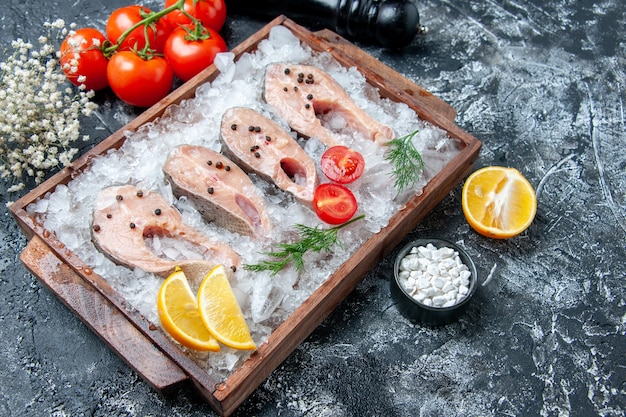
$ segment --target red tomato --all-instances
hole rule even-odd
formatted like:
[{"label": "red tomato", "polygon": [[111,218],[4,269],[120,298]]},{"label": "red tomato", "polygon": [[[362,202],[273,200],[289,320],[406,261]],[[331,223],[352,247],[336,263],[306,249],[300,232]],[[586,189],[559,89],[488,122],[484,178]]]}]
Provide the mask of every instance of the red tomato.
[{"label": "red tomato", "polygon": [[[218,32],[221,30],[225,22],[227,15],[226,5],[224,0],[185,0],[184,5],[184,9],[188,14],[201,21],[205,27],[209,27]],[[172,27],[194,23],[180,10],[176,10],[167,14],[165,17]],[[165,8],[169,7],[175,4],[179,0],[165,0]]]},{"label": "red tomato", "polygon": [[188,80],[213,63],[215,57],[217,53],[224,52],[228,50],[226,43],[220,35],[213,29],[206,28],[208,38],[196,40],[188,40],[189,36],[189,31],[193,31],[193,26],[180,26],[169,36],[165,45],[164,53],[167,60],[177,77],[184,81]]},{"label": "red tomato", "polygon": [[[171,32],[171,28],[167,22],[163,19],[159,19],[146,26],[141,26],[135,29],[123,40],[118,49],[120,51],[135,49],[140,50],[146,46],[146,31],[150,48],[160,53],[163,52],[164,45],[167,38]],[[131,5],[117,9],[110,15],[106,25],[106,34],[109,41],[115,45],[127,29],[129,29],[134,25],[140,22],[153,11],[145,7],[136,5]]]},{"label": "red tomato", "polygon": [[92,90],[96,91],[106,88],[108,84],[106,71],[107,71],[108,60],[104,55],[101,49],[106,37],[99,31],[93,28],[81,28],[66,37],[62,43],[59,50],[61,68],[70,82],[78,86],[84,85],[87,90]]},{"label": "red tomato", "polygon": [[353,182],[361,176],[365,167],[365,162],[364,158],[360,153],[345,146],[333,146],[326,150],[322,156],[320,164],[323,172],[330,180],[341,184],[345,184]]},{"label": "red tomato", "polygon": [[172,69],[164,58],[156,56],[149,59],[144,59],[131,51],[121,51],[113,55],[107,68],[107,77],[111,88],[118,98],[129,104],[140,107],[148,107],[154,104],[167,95],[171,90],[174,77]]},{"label": "red tomato", "polygon": [[327,223],[336,225],[341,224],[351,219],[358,207],[356,199],[352,192],[346,187],[342,185],[330,183],[319,184],[314,193],[313,206],[315,212],[321,220]]}]

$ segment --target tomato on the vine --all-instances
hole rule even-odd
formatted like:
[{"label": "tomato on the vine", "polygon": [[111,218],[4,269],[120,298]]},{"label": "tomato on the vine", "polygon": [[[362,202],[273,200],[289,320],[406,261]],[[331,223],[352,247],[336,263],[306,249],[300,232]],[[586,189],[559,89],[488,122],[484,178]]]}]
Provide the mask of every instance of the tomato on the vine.
[{"label": "tomato on the vine", "polygon": [[84,85],[86,89],[95,91],[103,89],[108,86],[107,75],[107,69],[108,61],[101,49],[105,41],[105,37],[99,30],[92,28],[81,28],[70,34],[65,38],[60,47],[59,54],[59,59],[62,70],[70,82],[78,86]]},{"label": "tomato on the vine", "polygon": [[[193,24],[185,26],[180,26],[171,33],[166,42],[164,52],[165,57],[172,68],[176,76],[185,82],[213,63],[215,57],[218,53],[227,51],[228,49],[226,44],[222,37],[214,30],[210,28],[199,28],[200,34],[196,36]],[[194,40],[197,36],[198,40]]]},{"label": "tomato on the vine", "polygon": [[314,192],[313,205],[314,211],[321,220],[327,223],[335,225],[344,223],[352,218],[358,207],[356,199],[353,193],[346,187],[342,185],[330,183],[323,183],[318,186]]},{"label": "tomato on the vine", "polygon": [[[150,48],[159,53],[163,52],[164,45],[172,29],[168,23],[162,18],[146,25],[148,27],[140,26],[131,31],[118,47],[117,51],[132,50],[141,50],[146,47],[146,43],[149,42]],[[150,9],[142,6],[134,5],[117,8],[108,18],[106,26],[106,34],[108,39],[112,44],[116,44],[124,33],[136,24],[140,22],[149,15],[153,13]]]},{"label": "tomato on the vine", "polygon": [[129,104],[140,107],[148,107],[154,104],[167,95],[171,90],[174,77],[172,69],[163,57],[155,56],[145,59],[130,51],[116,52],[111,58],[107,70],[107,77],[111,88],[118,98]]},{"label": "tomato on the vine", "polygon": [[322,156],[320,164],[323,172],[330,180],[341,184],[345,184],[353,182],[361,176],[365,167],[365,161],[363,156],[358,152],[345,146],[338,145],[328,148]]},{"label": "tomato on the vine", "polygon": [[[221,30],[225,22],[227,15],[226,5],[224,0],[184,0],[184,8],[185,12],[202,22],[205,27],[209,27],[218,32]],[[166,15],[165,18],[173,27],[194,23],[180,10],[176,10]],[[169,7],[175,4],[179,0],[165,0],[165,8]]]}]

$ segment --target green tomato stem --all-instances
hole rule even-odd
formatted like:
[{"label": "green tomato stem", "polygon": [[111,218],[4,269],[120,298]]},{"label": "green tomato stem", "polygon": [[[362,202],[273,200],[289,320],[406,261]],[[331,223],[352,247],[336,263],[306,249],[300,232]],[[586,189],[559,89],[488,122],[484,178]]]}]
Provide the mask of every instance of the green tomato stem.
[{"label": "green tomato stem", "polygon": [[115,44],[103,48],[103,54],[109,58],[119,47],[130,34],[134,30],[144,25],[144,30],[146,41],[146,47],[141,51],[140,55],[146,55],[147,49],[149,49],[149,42],[147,34],[147,29],[148,25],[173,11],[178,10],[184,11],[184,4],[185,0],[178,0],[175,4],[158,12],[154,12],[150,14],[145,18],[135,24],[128,29],[120,36]]}]

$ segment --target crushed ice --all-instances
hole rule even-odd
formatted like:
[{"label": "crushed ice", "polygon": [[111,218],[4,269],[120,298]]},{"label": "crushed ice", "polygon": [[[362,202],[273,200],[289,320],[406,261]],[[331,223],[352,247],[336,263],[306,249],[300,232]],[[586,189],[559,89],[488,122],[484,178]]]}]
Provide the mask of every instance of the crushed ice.
[{"label": "crushed ice", "polygon": [[[162,279],[149,274],[115,265],[96,249],[90,240],[93,199],[99,190],[112,185],[130,184],[160,193],[180,210],[184,221],[212,238],[228,243],[240,253],[243,264],[254,264],[265,258],[260,253],[271,250],[273,244],[295,238],[293,225],[297,223],[314,226],[320,223],[312,210],[296,202],[292,197],[253,175],[253,182],[263,191],[274,229],[273,242],[261,242],[226,231],[204,221],[187,199],[176,200],[164,178],[161,167],[171,148],[183,144],[197,145],[220,151],[219,129],[222,113],[232,106],[247,106],[261,112],[286,128],[286,123],[273,115],[271,109],[262,99],[264,69],[269,63],[282,62],[316,65],[323,68],[345,88],[354,100],[375,119],[392,127],[398,137],[420,129],[420,133],[414,137],[414,143],[426,163],[426,176],[410,191],[398,196],[390,183],[390,166],[384,159],[383,148],[347,129],[340,117],[329,116],[324,122],[338,131],[346,144],[362,153],[366,161],[366,170],[363,176],[350,186],[359,202],[358,214],[365,214],[365,219],[341,230],[339,237],[345,247],[337,247],[332,254],[306,254],[307,269],[301,278],[289,268],[275,277],[264,274],[254,274],[240,267],[231,284],[249,324],[254,340],[260,345],[314,291],[373,234],[381,230],[395,213],[459,152],[458,142],[449,138],[444,131],[420,120],[406,104],[380,98],[377,92],[355,68],[345,69],[327,53],[316,53],[302,43],[286,28],[279,26],[272,29],[268,39],[260,42],[256,51],[243,54],[236,63],[231,52],[218,55],[215,63],[220,72],[214,81],[198,87],[194,98],[169,107],[160,119],[127,134],[127,139],[122,147],[94,159],[92,165],[67,185],[59,185],[54,192],[29,206],[27,211],[35,216],[87,265],[104,278],[135,308],[154,324],[159,322],[155,299]],[[216,377],[224,379],[250,354],[225,348],[221,354],[190,355]],[[177,258],[194,255],[192,250],[163,238],[154,238],[149,244],[159,256]],[[312,138],[298,141],[314,160],[318,162],[325,145]],[[317,166],[320,182],[327,181]]]}]

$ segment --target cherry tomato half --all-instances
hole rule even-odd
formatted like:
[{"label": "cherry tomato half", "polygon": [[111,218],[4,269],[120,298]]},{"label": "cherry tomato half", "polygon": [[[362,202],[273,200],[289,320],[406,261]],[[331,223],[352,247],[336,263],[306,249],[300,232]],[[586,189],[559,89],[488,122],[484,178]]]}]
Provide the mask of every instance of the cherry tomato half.
[{"label": "cherry tomato half", "polygon": [[353,182],[361,176],[365,167],[365,162],[364,158],[360,153],[345,146],[338,145],[328,148],[322,156],[320,163],[322,170],[328,179],[341,184],[345,184]]},{"label": "cherry tomato half", "polygon": [[[164,45],[172,29],[164,19],[159,19],[147,25],[145,32],[143,25],[135,29],[123,40],[117,51],[132,50],[130,49],[141,50],[146,46],[146,33],[150,48],[162,54]],[[114,44],[117,43],[125,31],[141,21],[153,11],[148,8],[136,5],[131,5],[116,9],[109,17],[106,26],[106,34],[109,41]]]},{"label": "cherry tomato half", "polygon": [[313,205],[314,211],[321,220],[327,223],[335,225],[344,223],[352,218],[358,207],[356,199],[353,193],[346,187],[342,185],[330,183],[323,183],[318,186],[314,192]]},{"label": "cherry tomato half", "polygon": [[[218,32],[221,30],[225,22],[227,15],[226,5],[224,0],[185,0],[184,5],[184,9],[188,14],[201,21],[205,27],[209,27]],[[180,25],[184,25],[193,23],[181,10],[175,10],[164,17],[170,24],[174,28]],[[179,0],[166,0],[164,9],[173,5]]]},{"label": "cherry tomato half", "polygon": [[99,31],[93,28],[81,28],[67,36],[62,43],[59,51],[60,59],[59,59],[62,70],[70,82],[78,86],[84,85],[87,90],[92,90],[96,91],[106,88],[108,84],[106,71],[107,71],[108,60],[104,55],[101,49],[106,37]]},{"label": "cherry tomato half", "polygon": [[174,77],[172,69],[164,58],[157,56],[145,60],[130,50],[115,53],[111,58],[107,70],[107,77],[111,88],[118,98],[131,105],[142,107],[148,107],[154,104],[167,95],[171,90]]},{"label": "cherry tomato half", "polygon": [[180,26],[169,35],[165,45],[164,54],[174,73],[177,77],[184,81],[188,80],[213,63],[215,57],[218,53],[227,51],[227,45],[221,36],[214,30],[206,27],[207,39],[192,40],[188,40],[189,35],[188,31],[193,31],[193,26]]}]

